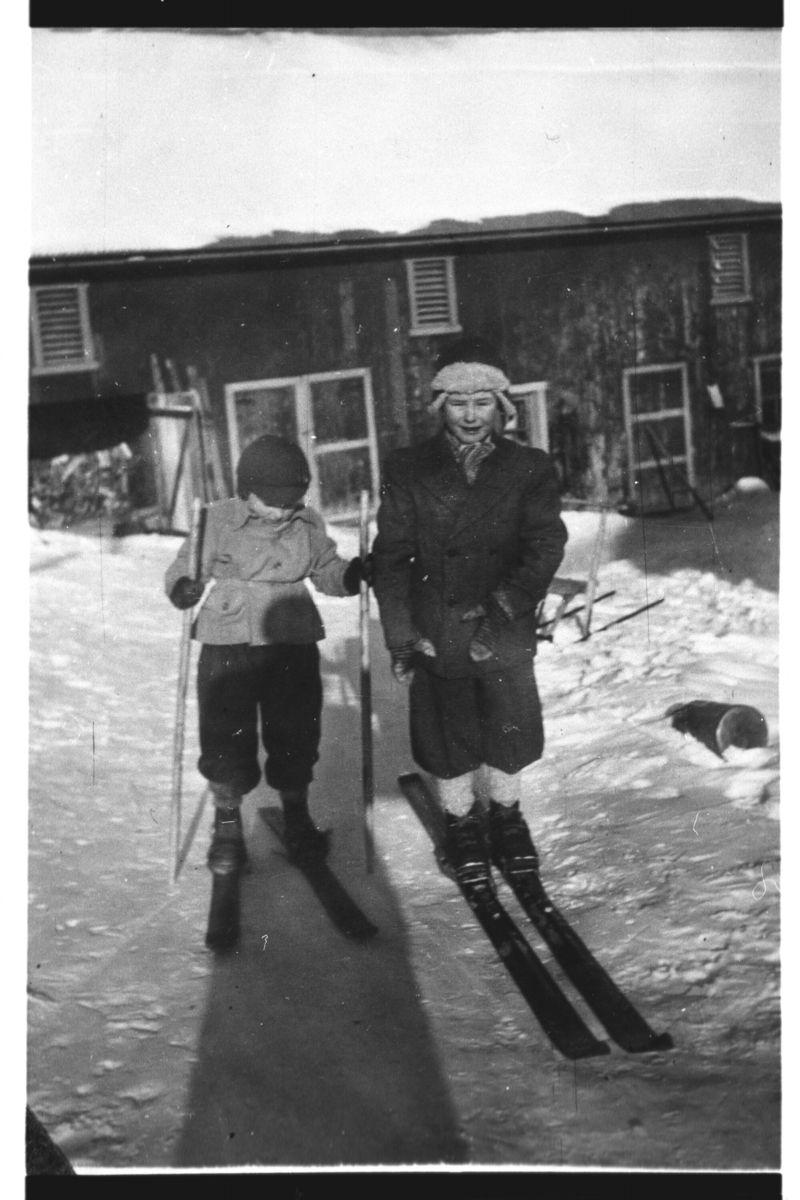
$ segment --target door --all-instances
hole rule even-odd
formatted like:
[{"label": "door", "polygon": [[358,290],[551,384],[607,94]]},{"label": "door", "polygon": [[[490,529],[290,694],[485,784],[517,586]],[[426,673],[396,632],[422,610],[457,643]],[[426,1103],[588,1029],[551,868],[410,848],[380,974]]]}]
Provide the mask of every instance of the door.
[{"label": "door", "polygon": [[360,491],[366,488],[376,500],[379,488],[378,458],[371,376],[369,369],[355,369],[291,377],[226,384],[226,407],[232,463],[236,462],[247,445],[265,432],[286,437],[300,444],[308,459],[312,478],[308,500],[329,520],[357,517]]},{"label": "door", "polygon": [[691,488],[695,486],[687,365],[683,363],[639,366],[623,370],[623,393],[628,450],[629,494],[645,512],[692,507]]}]

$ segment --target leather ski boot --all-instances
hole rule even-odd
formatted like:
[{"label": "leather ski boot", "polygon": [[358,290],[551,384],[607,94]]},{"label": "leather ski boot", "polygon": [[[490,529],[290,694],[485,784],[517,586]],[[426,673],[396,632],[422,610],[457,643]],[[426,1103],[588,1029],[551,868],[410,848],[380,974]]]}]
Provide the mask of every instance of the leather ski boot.
[{"label": "leather ski boot", "polygon": [[518,801],[510,806],[504,806],[491,799],[489,809],[489,831],[492,860],[504,874],[519,875],[538,873],[539,865],[538,854],[532,841],[528,827],[521,813]]},{"label": "leather ski boot", "polygon": [[458,882],[471,884],[491,882],[491,876],[488,852],[484,832],[482,816],[473,810],[464,816],[458,817],[445,810],[447,829],[444,850],[449,865]]},{"label": "leather ski boot", "polygon": [[299,864],[306,864],[325,859],[329,849],[329,832],[316,829],[308,809],[306,792],[282,791],[280,795],[284,817],[284,839],[290,859]]},{"label": "leather ski boot", "polygon": [[247,852],[243,836],[240,806],[230,808],[216,807],[212,838],[207,857],[208,868],[215,874],[226,875],[240,871],[247,865],[248,859]]},{"label": "leather ski boot", "polygon": [[207,856],[208,867],[214,874],[227,875],[241,870],[247,865],[248,857],[243,835],[241,816],[241,794],[232,784],[208,781],[215,803],[215,813],[211,844]]}]

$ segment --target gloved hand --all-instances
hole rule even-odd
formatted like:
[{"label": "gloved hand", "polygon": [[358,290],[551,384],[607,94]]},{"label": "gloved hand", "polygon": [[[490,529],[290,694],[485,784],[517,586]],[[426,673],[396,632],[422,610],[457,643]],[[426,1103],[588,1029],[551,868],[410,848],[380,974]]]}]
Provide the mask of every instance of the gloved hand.
[{"label": "gloved hand", "polygon": [[201,581],[196,581],[187,576],[183,576],[177,580],[169,596],[170,600],[175,607],[181,610],[192,608],[200,601],[206,585]]},{"label": "gloved hand", "polygon": [[393,673],[398,682],[409,686],[414,676],[413,664],[413,657],[416,652],[421,653],[428,657],[436,657],[436,651],[429,639],[424,638],[405,643],[401,646],[390,649],[391,665]]},{"label": "gloved hand", "polygon": [[373,556],[369,553],[363,560],[359,557],[353,558],[349,563],[343,575],[343,583],[349,595],[356,595],[360,589],[360,580],[364,580],[369,588],[373,582]]},{"label": "gloved hand", "polygon": [[462,615],[461,621],[479,620],[478,626],[469,644],[468,653],[470,660],[476,663],[488,661],[497,654],[496,635],[500,628],[511,620],[510,608],[504,604],[504,597],[500,594],[491,594],[485,604],[479,604]]},{"label": "gloved hand", "polygon": [[493,627],[489,617],[483,617],[480,622],[476,631],[469,644],[468,654],[471,661],[477,663],[487,661],[496,656],[496,645]]}]

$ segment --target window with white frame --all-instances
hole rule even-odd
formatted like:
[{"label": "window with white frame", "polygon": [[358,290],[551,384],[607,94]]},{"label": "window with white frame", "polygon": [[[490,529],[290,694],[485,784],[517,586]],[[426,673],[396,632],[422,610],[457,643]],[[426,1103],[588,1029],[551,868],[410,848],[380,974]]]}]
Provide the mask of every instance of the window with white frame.
[{"label": "window with white frame", "polygon": [[781,431],[781,370],[782,360],[780,354],[757,355],[753,359],[756,419],[764,432],[776,434]]},{"label": "window with white frame", "polygon": [[94,370],[98,365],[91,331],[88,303],[88,284],[64,284],[60,285],[34,287],[31,291],[30,309],[32,352],[32,373],[39,375]]},{"label": "window with white frame", "polygon": [[453,261],[452,257],[428,257],[406,260],[411,316],[410,334],[414,336],[431,335],[460,332]]},{"label": "window with white frame", "polygon": [[709,236],[711,267],[711,303],[715,305],[744,302],[751,300],[750,277],[747,234],[742,233],[728,233]]},{"label": "window with white frame", "polygon": [[504,433],[506,437],[523,444],[549,452],[549,438],[547,412],[547,400],[548,384],[545,380],[530,383],[513,385],[508,389],[510,398],[516,410],[516,415],[506,422]]}]

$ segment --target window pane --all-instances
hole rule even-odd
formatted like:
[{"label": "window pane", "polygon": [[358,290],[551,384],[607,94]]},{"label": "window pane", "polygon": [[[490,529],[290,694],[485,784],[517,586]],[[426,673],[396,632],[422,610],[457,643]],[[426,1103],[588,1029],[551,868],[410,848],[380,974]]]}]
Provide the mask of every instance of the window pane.
[{"label": "window pane", "polygon": [[655,459],[659,455],[664,463],[668,463],[671,456],[686,456],[685,428],[682,419],[668,419],[651,422],[641,422],[636,433],[639,441],[640,455],[643,460]]},{"label": "window pane", "polygon": [[270,434],[284,437],[294,441],[298,440],[297,420],[294,387],[269,388],[265,387],[245,390],[236,394],[236,409],[240,446],[243,451],[254,439],[263,434]]},{"label": "window pane", "polygon": [[359,495],[362,489],[371,489],[371,479],[369,451],[367,446],[355,449],[321,454],[316,457],[316,464],[319,477],[321,506],[327,516],[353,514],[358,511]]},{"label": "window pane", "polygon": [[311,387],[313,428],[317,444],[350,440],[359,440],[367,437],[366,409],[363,378],[358,377],[348,379],[312,382]]},{"label": "window pane", "polygon": [[634,415],[649,412],[656,412],[668,409],[681,409],[683,405],[683,396],[682,375],[680,371],[671,370],[662,372],[650,372],[628,376],[631,394],[631,408]]}]

